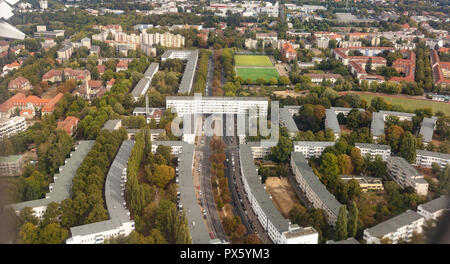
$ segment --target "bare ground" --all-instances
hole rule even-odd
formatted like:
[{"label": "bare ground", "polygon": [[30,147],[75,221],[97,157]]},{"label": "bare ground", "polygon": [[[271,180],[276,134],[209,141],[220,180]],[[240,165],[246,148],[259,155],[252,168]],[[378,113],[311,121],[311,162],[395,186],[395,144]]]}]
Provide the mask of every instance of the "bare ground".
[{"label": "bare ground", "polygon": [[295,204],[299,204],[299,200],[298,200],[294,191],[287,178],[269,177],[265,183],[267,191],[271,195],[274,202],[275,207],[280,211],[283,216],[287,218],[290,211]]},{"label": "bare ground", "polygon": [[273,93],[284,98],[288,97],[286,96],[295,97],[301,97],[306,96],[309,92],[305,90],[306,91],[296,92],[288,90],[284,90],[286,91],[274,91]]}]

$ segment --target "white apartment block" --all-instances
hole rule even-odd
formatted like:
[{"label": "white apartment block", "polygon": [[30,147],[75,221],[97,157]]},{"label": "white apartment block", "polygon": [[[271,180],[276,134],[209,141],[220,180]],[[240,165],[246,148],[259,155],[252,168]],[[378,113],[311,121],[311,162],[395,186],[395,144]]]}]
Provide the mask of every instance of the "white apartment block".
[{"label": "white apartment block", "polygon": [[325,185],[322,184],[319,179],[314,173],[302,153],[298,152],[291,152],[291,168],[297,182],[300,188],[305,194],[308,200],[312,205],[315,208],[323,209],[327,214],[329,223],[334,226],[337,220],[338,215],[341,207],[342,206],[330,192],[326,189]]},{"label": "white apartment block", "polygon": [[25,131],[27,129],[27,125],[25,119],[25,117],[19,117],[15,116],[17,117],[7,118],[0,118],[0,139],[12,136],[17,133],[21,131]]},{"label": "white apartment block", "polygon": [[424,178],[422,174],[421,174],[402,157],[395,157],[393,156],[387,159],[386,167],[388,175],[392,177],[394,181],[398,183],[402,188],[411,187],[415,190],[417,194],[426,196],[428,192],[428,188],[429,184]]},{"label": "white apartment block", "polygon": [[312,244],[317,243],[316,232],[311,228],[300,228],[295,225],[291,225],[290,221],[284,218],[281,214],[275,207],[269,195],[266,191],[266,187],[261,182],[261,177],[258,176],[256,167],[254,163],[254,159],[251,145],[255,145],[258,143],[254,143],[249,145],[241,145],[239,149],[239,154],[241,173],[245,192],[248,199],[254,212],[262,226],[272,241],[276,244],[310,243]]},{"label": "white apartment block", "polygon": [[151,34],[144,32],[140,34],[140,43],[143,44],[147,45],[152,46],[160,45],[165,47],[180,48],[184,47],[185,43],[185,37],[179,34],[175,35],[171,33],[167,32],[162,34],[158,33]]},{"label": "white apartment block", "polygon": [[431,168],[433,163],[437,163],[443,170],[447,165],[450,165],[450,154],[441,153],[437,152],[433,152],[424,150],[417,150],[416,153],[416,161],[414,165],[424,167]]},{"label": "white apartment block", "polygon": [[0,156],[0,176],[20,176],[22,173],[23,166],[24,164],[23,155],[12,155],[4,157]]},{"label": "white apartment block", "polygon": [[355,147],[361,150],[361,156],[364,157],[368,154],[373,161],[377,156],[381,157],[383,161],[387,161],[387,160],[391,155],[391,149],[389,145],[370,144],[364,143],[355,143]]},{"label": "white apartment block", "polygon": [[441,215],[443,215],[445,211],[449,211],[450,209],[450,200],[449,196],[445,195],[440,196],[440,197],[426,203],[418,206],[417,211],[420,215],[424,216],[426,220],[432,219],[434,220],[438,219]]},{"label": "white apartment block", "polygon": [[182,95],[190,94],[193,86],[194,77],[198,59],[198,50],[167,50],[161,57],[161,61],[163,62],[168,59],[176,59],[187,60],[187,61],[180,85],[178,90],[178,94],[184,94]]},{"label": "white apartment block", "polygon": [[290,225],[288,231],[282,233],[282,237],[283,239],[282,244],[318,244],[318,232],[312,227],[308,227],[302,228],[295,224],[296,225]]},{"label": "white apartment block", "polygon": [[186,114],[248,114],[253,112],[249,110],[254,108],[256,116],[267,116],[268,106],[268,100],[263,97],[212,97],[190,96],[168,96],[166,99],[166,109],[172,108],[172,112],[176,112],[180,118],[181,117]]},{"label": "white apartment block", "polygon": [[324,149],[329,146],[334,146],[336,142],[316,141],[295,141],[294,144],[294,152],[301,152],[305,158],[309,159],[310,158],[316,158],[320,157]]},{"label": "white apartment block", "polygon": [[367,244],[380,244],[382,239],[389,239],[394,245],[400,240],[409,241],[415,231],[417,233],[422,233],[422,227],[424,223],[424,217],[417,213],[411,210],[407,210],[406,212],[399,215],[381,223],[375,226],[364,230],[364,235],[363,239],[365,240]]}]

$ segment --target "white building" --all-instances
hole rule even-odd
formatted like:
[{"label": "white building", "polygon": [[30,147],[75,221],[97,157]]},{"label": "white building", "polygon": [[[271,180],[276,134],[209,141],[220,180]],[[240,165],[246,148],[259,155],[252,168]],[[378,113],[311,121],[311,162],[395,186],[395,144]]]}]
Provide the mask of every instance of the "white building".
[{"label": "white building", "polygon": [[426,196],[428,192],[428,188],[429,184],[420,173],[403,158],[401,157],[391,156],[393,157],[388,158],[386,164],[387,174],[392,177],[394,181],[398,183],[402,188],[411,187],[415,190],[417,194]]},{"label": "white building", "polygon": [[295,224],[296,225],[290,225],[288,231],[282,233],[282,237],[286,239],[284,240],[282,244],[318,244],[318,232],[312,227],[307,227],[303,228]]},{"label": "white building", "polygon": [[317,158],[320,157],[323,151],[326,147],[333,146],[335,145],[335,142],[319,141],[295,141],[294,144],[294,152],[300,152],[302,153],[304,157],[308,159],[313,157]]},{"label": "white building", "polygon": [[163,62],[168,59],[176,59],[187,60],[185,68],[180,85],[178,90],[178,94],[185,95],[190,94],[192,90],[194,81],[195,71],[197,66],[198,56],[198,50],[167,50],[161,57],[161,61]]},{"label": "white building", "polygon": [[284,218],[281,214],[275,207],[271,199],[267,192],[265,187],[257,173],[256,167],[254,163],[254,158],[252,152],[252,144],[254,147],[257,143],[256,142],[251,144],[241,145],[239,149],[240,168],[245,192],[248,199],[254,212],[262,226],[272,241],[276,244],[313,243],[317,243],[317,232],[311,228],[301,228],[295,225],[291,225],[290,221]]},{"label": "white building", "polygon": [[139,81],[133,89],[131,93],[132,96],[135,102],[137,102],[141,96],[145,95],[150,87],[151,85],[152,79],[153,77],[159,69],[159,63],[151,63],[149,67],[147,69],[144,74],[144,77],[140,80]]},{"label": "white building", "polygon": [[368,154],[373,161],[377,157],[375,156],[379,156],[381,157],[383,161],[385,161],[390,157],[391,153],[391,149],[389,145],[374,144],[360,143],[355,143],[355,147],[361,150],[361,156],[364,157]]},{"label": "white building", "polygon": [[46,0],[43,0],[39,1],[40,8],[44,10],[47,9],[48,9],[48,2]]},{"label": "white building", "polygon": [[436,163],[443,169],[448,165],[450,164],[450,154],[441,153],[437,152],[433,152],[424,150],[417,150],[416,153],[416,161],[414,165],[424,167],[431,168],[433,163]]},{"label": "white building", "polygon": [[382,239],[389,239],[394,245],[401,239],[407,241],[409,241],[415,231],[417,233],[422,233],[422,228],[424,221],[424,217],[415,212],[411,210],[407,210],[406,212],[399,215],[381,223],[375,226],[364,230],[364,237],[363,237],[367,244],[380,244]]},{"label": "white building", "polygon": [[186,114],[249,114],[249,110],[251,109],[260,110],[255,113],[258,116],[267,116],[268,106],[268,100],[263,97],[212,97],[190,96],[166,96],[166,109],[172,108],[172,112],[176,112],[180,118],[181,117]]},{"label": "white building", "polygon": [[428,202],[424,204],[419,205],[417,209],[417,212],[421,215],[427,220],[431,219],[435,220],[439,218],[440,216],[444,214],[444,212],[450,210],[450,200],[449,196],[445,195],[440,196],[440,197]]},{"label": "white building", "polygon": [[17,117],[7,118],[0,118],[0,139],[3,138],[12,136],[17,133],[21,131],[25,131],[27,129],[27,125],[25,119],[25,117],[19,117],[15,116]]},{"label": "white building", "polygon": [[314,173],[302,153],[298,152],[291,152],[291,168],[297,182],[300,188],[305,194],[308,200],[314,208],[318,208],[324,210],[327,214],[329,223],[334,226],[337,220],[338,215],[341,207],[342,206],[336,199],[327,189],[324,184],[321,183],[319,179]]}]

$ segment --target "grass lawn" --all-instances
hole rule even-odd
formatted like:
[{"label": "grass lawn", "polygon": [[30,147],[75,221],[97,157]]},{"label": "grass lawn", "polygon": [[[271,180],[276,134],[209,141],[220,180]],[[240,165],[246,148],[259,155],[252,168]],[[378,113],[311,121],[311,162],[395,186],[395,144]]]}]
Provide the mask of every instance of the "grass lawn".
[{"label": "grass lawn", "polygon": [[235,55],[234,57],[236,66],[250,66],[267,67],[271,67],[273,66],[268,56],[260,55]]},{"label": "grass lawn", "polygon": [[275,68],[237,68],[237,75],[242,77],[245,81],[248,77],[254,81],[259,78],[263,78],[264,80],[268,81],[272,78],[274,78],[278,80],[279,75],[277,69]]},{"label": "grass lawn", "polygon": [[[450,104],[442,102],[431,101],[413,99],[401,98],[385,96],[380,96],[388,102],[394,105],[400,105],[404,107],[406,109],[414,110],[414,109],[431,107],[434,113],[438,111],[443,111],[446,115],[450,115]],[[370,102],[375,96],[376,95],[360,94],[361,98],[365,100],[370,104]]]}]

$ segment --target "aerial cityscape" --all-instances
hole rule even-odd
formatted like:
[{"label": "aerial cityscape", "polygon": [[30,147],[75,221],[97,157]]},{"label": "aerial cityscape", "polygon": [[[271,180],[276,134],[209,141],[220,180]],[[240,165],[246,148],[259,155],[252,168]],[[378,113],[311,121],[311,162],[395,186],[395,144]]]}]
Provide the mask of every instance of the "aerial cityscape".
[{"label": "aerial cityscape", "polygon": [[252,1],[230,0],[215,1],[183,0],[94,1],[72,0],[0,0],[0,244],[418,244],[450,244],[450,6],[448,1],[396,0],[270,0]]}]

